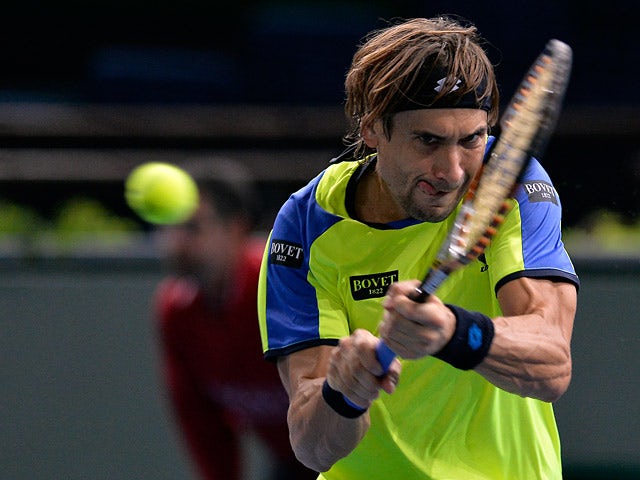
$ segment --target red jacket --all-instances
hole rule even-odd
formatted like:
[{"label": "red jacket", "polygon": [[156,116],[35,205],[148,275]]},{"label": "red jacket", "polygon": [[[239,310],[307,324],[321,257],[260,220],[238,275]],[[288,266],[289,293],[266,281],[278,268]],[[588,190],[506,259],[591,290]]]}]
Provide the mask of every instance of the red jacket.
[{"label": "red jacket", "polygon": [[241,465],[240,434],[248,429],[254,430],[272,450],[274,458],[283,465],[276,468],[298,470],[297,478],[315,478],[296,461],[290,446],[286,421],[287,397],[274,364],[263,359],[257,316],[257,285],[263,250],[260,245],[246,248],[235,274],[229,281],[233,288],[232,298],[215,313],[205,304],[201,290],[196,284],[186,279],[170,277],[163,280],[156,293],[155,304],[163,357],[163,369],[172,406],[189,450],[203,479],[241,480]]}]

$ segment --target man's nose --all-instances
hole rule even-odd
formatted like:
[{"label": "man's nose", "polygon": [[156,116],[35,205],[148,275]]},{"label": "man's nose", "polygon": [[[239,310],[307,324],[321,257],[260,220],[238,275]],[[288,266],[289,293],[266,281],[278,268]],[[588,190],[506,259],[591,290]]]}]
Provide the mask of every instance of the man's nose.
[{"label": "man's nose", "polygon": [[436,179],[445,181],[449,185],[460,185],[464,178],[465,174],[462,164],[463,157],[460,151],[461,146],[455,145],[442,145],[435,157],[432,167],[432,174]]}]

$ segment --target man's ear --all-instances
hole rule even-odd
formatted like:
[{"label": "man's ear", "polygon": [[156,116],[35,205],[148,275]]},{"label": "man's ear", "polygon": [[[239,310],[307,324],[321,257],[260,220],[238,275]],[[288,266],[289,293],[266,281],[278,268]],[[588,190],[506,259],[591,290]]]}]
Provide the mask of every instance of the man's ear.
[{"label": "man's ear", "polygon": [[379,139],[378,138],[378,134],[375,129],[373,125],[370,125],[361,127],[361,136],[367,146],[374,149],[377,148]]}]

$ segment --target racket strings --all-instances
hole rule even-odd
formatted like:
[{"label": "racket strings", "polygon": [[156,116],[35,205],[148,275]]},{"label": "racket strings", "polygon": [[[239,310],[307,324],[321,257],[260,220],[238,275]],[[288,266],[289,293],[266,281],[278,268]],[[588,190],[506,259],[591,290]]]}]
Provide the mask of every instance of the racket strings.
[{"label": "racket strings", "polygon": [[480,256],[494,237],[514,203],[512,198],[520,178],[531,157],[541,155],[558,118],[563,97],[567,87],[572,61],[572,51],[569,46],[557,40],[551,40],[524,77],[501,119],[501,134],[490,153],[489,158],[475,177],[467,193],[450,232],[438,253],[418,292],[421,292],[421,300],[433,293],[450,273]]},{"label": "racket strings", "polygon": [[502,223],[509,208],[504,200],[511,195],[515,184],[530,155],[530,146],[545,118],[547,98],[552,92],[554,73],[554,64],[550,55],[544,52],[536,61],[524,79],[521,86],[508,107],[503,120],[502,139],[490,154],[490,158],[485,167],[473,200],[473,215],[469,216],[468,224],[466,228],[467,244],[475,257],[488,245],[491,237],[495,234],[494,227]]}]

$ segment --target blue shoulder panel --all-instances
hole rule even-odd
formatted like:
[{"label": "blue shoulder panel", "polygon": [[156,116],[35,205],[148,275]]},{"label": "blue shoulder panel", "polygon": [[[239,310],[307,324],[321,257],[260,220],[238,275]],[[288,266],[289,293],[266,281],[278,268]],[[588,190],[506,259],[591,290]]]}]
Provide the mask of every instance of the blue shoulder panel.
[{"label": "blue shoulder panel", "polygon": [[562,210],[559,196],[553,185],[549,176],[542,166],[535,158],[531,160],[515,193],[515,198],[519,204],[522,229],[522,234],[524,266],[528,273],[532,270],[558,271],[557,273],[563,272],[577,283],[577,279],[574,268],[561,240],[561,222]]},{"label": "blue shoulder panel", "polygon": [[275,220],[269,248],[266,289],[267,328],[269,340],[269,351],[274,354],[281,353],[293,345],[307,344],[319,338],[319,313],[315,289],[308,281],[310,247],[316,238],[341,219],[319,207],[315,200],[317,187],[322,173],[306,186],[292,195],[282,207]]}]

